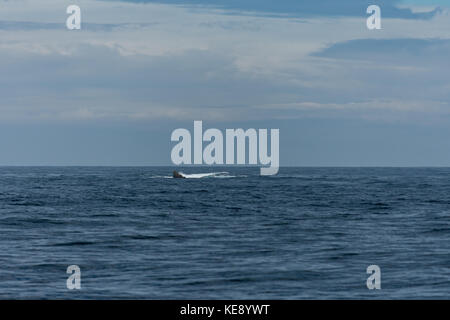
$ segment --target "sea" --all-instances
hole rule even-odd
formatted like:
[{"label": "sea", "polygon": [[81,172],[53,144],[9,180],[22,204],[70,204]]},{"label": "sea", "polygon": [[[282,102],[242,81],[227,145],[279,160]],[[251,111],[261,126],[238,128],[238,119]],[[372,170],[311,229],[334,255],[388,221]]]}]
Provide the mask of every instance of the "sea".
[{"label": "sea", "polygon": [[[283,167],[276,176],[261,176],[258,167],[0,167],[0,299],[439,299],[450,299],[450,168],[339,168]],[[80,289],[71,287],[75,278],[69,266],[77,266]],[[378,288],[368,289],[374,280],[370,266],[377,266]],[[176,169],[184,173],[188,179],[174,179],[171,172]]]}]

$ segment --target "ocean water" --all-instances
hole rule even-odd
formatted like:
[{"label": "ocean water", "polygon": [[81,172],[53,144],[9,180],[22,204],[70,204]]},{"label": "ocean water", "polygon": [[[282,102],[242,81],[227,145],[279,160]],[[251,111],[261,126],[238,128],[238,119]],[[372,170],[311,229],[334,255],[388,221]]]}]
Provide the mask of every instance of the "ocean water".
[{"label": "ocean water", "polygon": [[[1,167],[0,172],[0,298],[67,299],[297,299],[389,299],[450,298],[450,169],[442,168],[281,168],[278,176],[260,177],[258,168],[225,168],[199,167],[181,169],[192,179],[171,179],[172,167]],[[381,270],[381,290],[368,290],[366,269],[369,265],[378,265]],[[81,270],[81,290],[67,290],[68,265],[78,265]]]}]

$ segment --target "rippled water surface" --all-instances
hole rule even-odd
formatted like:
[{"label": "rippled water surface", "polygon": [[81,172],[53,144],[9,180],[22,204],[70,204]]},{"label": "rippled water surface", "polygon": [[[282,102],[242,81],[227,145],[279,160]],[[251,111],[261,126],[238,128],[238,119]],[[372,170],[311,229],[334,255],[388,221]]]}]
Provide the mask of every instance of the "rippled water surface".
[{"label": "rippled water surface", "polygon": [[[93,298],[202,299],[401,298],[450,298],[450,169],[408,168],[281,168],[278,176],[260,177],[258,168],[186,168],[182,170],[192,179],[170,179],[173,168],[157,167],[128,168],[124,167],[2,167],[0,171],[0,298]],[[366,267],[373,264],[381,267],[381,290],[368,290],[366,286]],[[81,268],[81,291],[66,289],[67,267],[76,264]]]}]

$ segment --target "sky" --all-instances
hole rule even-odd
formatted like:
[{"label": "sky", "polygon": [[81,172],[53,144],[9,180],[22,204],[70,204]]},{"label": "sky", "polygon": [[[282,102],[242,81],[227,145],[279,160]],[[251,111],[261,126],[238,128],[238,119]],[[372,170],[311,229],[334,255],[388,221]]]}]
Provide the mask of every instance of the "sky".
[{"label": "sky", "polygon": [[[202,120],[204,128],[280,128],[280,162],[282,166],[450,166],[450,19],[450,0],[371,1],[359,0],[208,0],[131,1],[81,0],[0,0],[0,165],[170,165],[171,132],[178,127],[193,130],[193,120]],[[67,30],[65,23],[68,16],[65,9],[73,3],[81,7],[82,30]],[[368,30],[366,9],[371,3],[381,6],[382,30]]]}]

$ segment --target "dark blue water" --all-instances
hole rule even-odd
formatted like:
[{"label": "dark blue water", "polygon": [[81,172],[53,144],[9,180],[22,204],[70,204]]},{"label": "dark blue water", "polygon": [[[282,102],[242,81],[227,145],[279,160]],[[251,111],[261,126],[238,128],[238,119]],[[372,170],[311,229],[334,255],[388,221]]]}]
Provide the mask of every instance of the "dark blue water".
[{"label": "dark blue water", "polygon": [[[281,168],[278,176],[260,177],[258,168],[190,168],[181,171],[191,173],[228,171],[219,175],[194,179],[168,179],[172,168],[38,167],[0,167],[0,298],[97,298],[202,299],[401,298],[450,298],[450,169],[346,168]],[[366,268],[373,263],[381,268],[381,290],[368,290],[366,286]],[[81,291],[66,289],[67,267],[74,264],[81,268]]]}]

